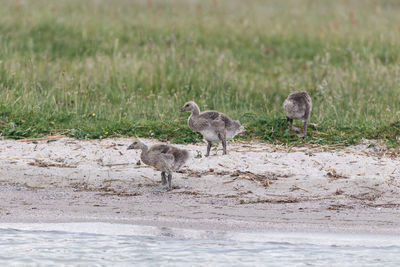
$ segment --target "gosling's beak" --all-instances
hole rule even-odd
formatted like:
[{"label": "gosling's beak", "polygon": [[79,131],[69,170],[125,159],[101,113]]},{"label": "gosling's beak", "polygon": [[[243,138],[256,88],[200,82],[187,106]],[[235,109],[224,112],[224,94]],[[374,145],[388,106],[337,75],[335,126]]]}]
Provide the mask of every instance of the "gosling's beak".
[{"label": "gosling's beak", "polygon": [[183,107],[178,111],[181,112],[185,112],[184,107]]},{"label": "gosling's beak", "polygon": [[134,149],[133,144],[129,145],[131,146],[128,146],[127,150]]}]

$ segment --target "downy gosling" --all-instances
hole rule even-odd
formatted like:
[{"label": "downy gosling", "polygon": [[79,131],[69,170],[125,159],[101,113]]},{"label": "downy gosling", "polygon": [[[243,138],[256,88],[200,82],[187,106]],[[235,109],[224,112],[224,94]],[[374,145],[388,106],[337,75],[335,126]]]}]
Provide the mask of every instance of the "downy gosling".
[{"label": "downy gosling", "polygon": [[170,190],[171,188],[172,172],[181,168],[189,157],[189,152],[186,150],[177,148],[171,145],[163,144],[158,144],[154,145],[149,148],[142,142],[138,139],[135,139],[128,149],[140,149],[141,153],[140,157],[142,161],[146,164],[154,167],[161,172],[162,189]]},{"label": "downy gosling", "polygon": [[283,104],[284,109],[287,117],[287,121],[289,122],[290,129],[296,131],[300,131],[299,128],[293,126],[293,120],[296,119],[302,120],[304,124],[303,127],[303,133],[298,133],[297,136],[300,137],[305,137],[307,134],[308,120],[309,122],[310,115],[312,108],[312,102],[311,98],[307,92],[293,92],[287,97]]},{"label": "downy gosling", "polygon": [[208,143],[206,157],[210,156],[210,151],[212,146],[212,142],[222,141],[223,150],[223,154],[226,155],[227,153],[226,144],[226,140],[231,139],[238,134],[244,131],[244,127],[240,123],[238,120],[232,120],[226,115],[220,112],[212,110],[208,111],[201,112],[197,104],[192,101],[188,101],[180,110],[180,112],[192,112],[188,119],[188,124],[191,129],[196,132],[200,132]]}]

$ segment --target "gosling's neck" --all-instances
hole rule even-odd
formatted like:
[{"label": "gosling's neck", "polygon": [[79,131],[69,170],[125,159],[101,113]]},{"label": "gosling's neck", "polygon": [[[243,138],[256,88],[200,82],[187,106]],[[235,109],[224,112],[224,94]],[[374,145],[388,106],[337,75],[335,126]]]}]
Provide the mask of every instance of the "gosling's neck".
[{"label": "gosling's neck", "polygon": [[192,116],[196,116],[200,114],[200,110],[197,104],[194,104],[194,108],[192,110],[191,114]]},{"label": "gosling's neck", "polygon": [[144,155],[146,155],[148,151],[148,149],[147,145],[143,144],[140,148],[141,152],[141,156]]},{"label": "gosling's neck", "polygon": [[145,145],[141,147],[141,153],[140,157],[142,161],[146,164],[149,164],[147,163],[148,161],[148,147]]}]

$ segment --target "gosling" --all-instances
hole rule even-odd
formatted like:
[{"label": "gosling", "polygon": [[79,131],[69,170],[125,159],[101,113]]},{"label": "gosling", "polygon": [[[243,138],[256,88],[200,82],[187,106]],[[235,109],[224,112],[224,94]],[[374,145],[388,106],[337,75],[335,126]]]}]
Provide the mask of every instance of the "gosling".
[{"label": "gosling", "polygon": [[188,119],[188,124],[191,129],[196,132],[200,132],[208,143],[206,157],[210,156],[210,151],[212,146],[212,142],[221,141],[223,148],[223,155],[227,154],[226,144],[226,140],[231,139],[238,134],[244,131],[244,127],[240,123],[238,120],[232,120],[226,115],[220,112],[212,110],[208,111],[201,112],[197,104],[192,101],[188,101],[178,112],[192,112]]},{"label": "gosling", "polygon": [[307,92],[292,92],[287,98],[284,102],[283,105],[286,114],[290,129],[298,132],[301,130],[298,128],[293,126],[293,120],[296,119],[302,120],[304,124],[303,127],[303,133],[298,133],[297,136],[300,137],[305,137],[307,134],[308,120],[309,122],[310,115],[312,108],[312,102],[311,98]]},{"label": "gosling", "polygon": [[181,168],[189,157],[189,152],[186,150],[177,148],[173,146],[165,144],[158,144],[154,145],[149,148],[142,142],[138,139],[135,139],[133,143],[127,149],[141,149],[141,154],[140,159],[146,164],[155,167],[159,171],[161,171],[162,190],[171,190],[172,172]]}]

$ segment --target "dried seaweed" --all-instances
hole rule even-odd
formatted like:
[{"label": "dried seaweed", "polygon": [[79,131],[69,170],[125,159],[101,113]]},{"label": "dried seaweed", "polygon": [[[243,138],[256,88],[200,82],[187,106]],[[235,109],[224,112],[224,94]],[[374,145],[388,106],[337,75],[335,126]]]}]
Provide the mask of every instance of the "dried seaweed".
[{"label": "dried seaweed", "polygon": [[71,165],[63,163],[60,163],[46,162],[43,160],[38,159],[34,159],[34,162],[27,163],[32,166],[43,167],[51,167],[68,168],[77,168],[77,166],[75,165]]},{"label": "dried seaweed", "polygon": [[342,179],[346,179],[349,178],[347,175],[341,174],[336,171],[337,170],[333,168],[329,168],[325,170],[327,171],[326,176],[328,176],[330,180]]}]

